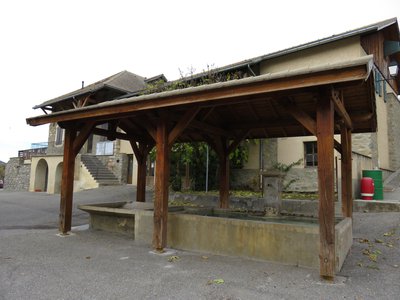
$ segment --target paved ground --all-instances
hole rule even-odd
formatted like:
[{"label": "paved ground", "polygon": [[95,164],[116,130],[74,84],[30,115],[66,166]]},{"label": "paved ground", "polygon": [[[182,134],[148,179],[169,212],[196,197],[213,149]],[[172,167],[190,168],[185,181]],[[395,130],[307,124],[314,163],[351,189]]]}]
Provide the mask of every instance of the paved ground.
[{"label": "paved ground", "polygon": [[[333,284],[320,280],[317,270],[308,269],[252,260],[185,251],[178,251],[160,255],[153,254],[150,247],[121,236],[75,228],[73,236],[57,237],[58,196],[49,196],[45,194],[19,193],[7,193],[0,190],[0,299],[224,299],[399,299],[400,285],[400,213],[371,213],[354,215],[354,243],[342,269]],[[110,200],[111,194],[113,200],[129,200],[133,194],[130,187],[83,192],[75,194],[75,203],[86,203]],[[74,225],[87,223],[87,217],[74,210]],[[35,201],[44,201],[47,212],[36,212]],[[39,229],[41,223],[46,225],[45,229]],[[15,227],[15,222],[24,226]]]}]

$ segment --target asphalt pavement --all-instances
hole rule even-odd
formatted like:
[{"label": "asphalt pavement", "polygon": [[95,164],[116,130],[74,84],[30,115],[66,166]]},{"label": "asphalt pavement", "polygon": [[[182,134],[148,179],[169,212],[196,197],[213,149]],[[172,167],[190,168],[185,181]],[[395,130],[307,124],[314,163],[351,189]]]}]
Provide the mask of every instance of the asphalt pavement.
[{"label": "asphalt pavement", "polygon": [[[59,195],[49,195],[42,193],[11,193],[0,190],[0,299],[174,299],[400,299],[400,213],[354,213],[353,245],[341,271],[332,283],[320,279],[318,270],[242,258],[215,255],[204,253],[169,249],[164,255],[154,254],[150,246],[122,236],[87,229],[87,215],[73,208],[73,234],[66,237],[59,236],[57,230]],[[75,193],[75,204],[129,200],[135,195],[132,186],[123,186]]]}]

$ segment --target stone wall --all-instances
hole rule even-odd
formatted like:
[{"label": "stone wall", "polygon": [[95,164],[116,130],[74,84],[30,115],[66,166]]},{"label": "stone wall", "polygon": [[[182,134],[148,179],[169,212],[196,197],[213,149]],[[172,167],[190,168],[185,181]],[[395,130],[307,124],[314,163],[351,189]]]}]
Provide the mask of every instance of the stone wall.
[{"label": "stone wall", "polygon": [[388,116],[388,132],[389,154],[389,159],[390,169],[395,171],[400,168],[400,124],[399,120],[400,112],[400,102],[394,94],[387,94]]},{"label": "stone wall", "polygon": [[128,155],[123,153],[119,153],[121,154],[112,155],[108,156],[109,155],[97,155],[96,157],[101,160],[104,165],[111,171],[112,171],[119,181],[124,184],[127,183],[128,169]]},{"label": "stone wall", "polygon": [[370,133],[358,133],[356,134],[352,134],[352,151],[359,153],[363,155],[371,157],[373,152],[372,148],[374,147],[375,148],[372,142],[372,134]]},{"label": "stone wall", "polygon": [[259,191],[260,189],[260,170],[258,169],[232,169],[231,171],[230,182],[230,188],[234,190],[248,190]]},{"label": "stone wall", "polygon": [[56,138],[57,124],[55,123],[51,123],[49,126],[48,145],[47,151],[47,155],[63,155],[63,151],[64,147],[63,148],[63,143],[60,145],[55,145]]},{"label": "stone wall", "polygon": [[25,163],[23,159],[17,157],[15,158],[11,158],[6,165],[5,171],[4,190],[11,191],[29,191],[29,184],[31,168],[31,163]]},{"label": "stone wall", "polygon": [[318,192],[318,167],[310,167],[308,168],[293,168],[288,172],[284,178],[283,187],[284,191],[293,192]]}]

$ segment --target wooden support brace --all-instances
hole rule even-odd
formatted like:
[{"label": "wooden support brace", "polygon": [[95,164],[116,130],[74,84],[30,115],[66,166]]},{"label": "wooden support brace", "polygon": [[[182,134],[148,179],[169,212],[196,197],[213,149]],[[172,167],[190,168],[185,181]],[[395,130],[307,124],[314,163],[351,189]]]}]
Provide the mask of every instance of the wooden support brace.
[{"label": "wooden support brace", "polygon": [[342,146],[338,141],[334,140],[334,149],[337,150],[341,155],[343,151],[342,149]]},{"label": "wooden support brace", "polygon": [[344,106],[343,100],[343,96],[339,91],[332,88],[330,93],[331,97],[331,99],[334,105],[334,109],[343,120],[347,128],[352,129],[353,127],[351,119]]},{"label": "wooden support brace", "polygon": [[332,279],[335,275],[335,226],[334,203],[334,111],[333,104],[326,92],[318,102],[317,113],[317,136],[318,158],[318,178],[319,200],[319,221],[320,243],[320,275],[325,278]]},{"label": "wooden support brace", "polygon": [[91,121],[87,122],[79,132],[79,133],[74,141],[73,147],[73,151],[75,158],[92,132],[93,129],[95,125],[95,123],[94,121]]},{"label": "wooden support brace", "polygon": [[234,151],[239,145],[242,140],[251,132],[251,129],[250,129],[243,131],[242,134],[241,134],[235,138],[235,140],[228,146],[227,151],[228,155]]},{"label": "wooden support brace", "polygon": [[289,103],[291,104],[282,104],[284,107],[292,116],[294,118],[301,124],[311,133],[316,136],[316,128],[317,124],[316,124],[315,120],[293,103]]},{"label": "wooden support brace", "polygon": [[172,146],[173,144],[179,136],[185,129],[195,117],[200,110],[200,106],[196,106],[188,110],[172,130],[169,136],[168,140],[169,146]]}]

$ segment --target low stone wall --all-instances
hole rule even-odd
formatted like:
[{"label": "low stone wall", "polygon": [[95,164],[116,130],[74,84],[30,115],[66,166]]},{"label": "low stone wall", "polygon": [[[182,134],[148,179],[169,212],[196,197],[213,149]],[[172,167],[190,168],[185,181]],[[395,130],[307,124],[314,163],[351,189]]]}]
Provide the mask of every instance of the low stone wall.
[{"label": "low stone wall", "polygon": [[11,191],[29,191],[29,183],[30,179],[31,167],[30,161],[26,161],[22,158],[17,157],[15,158],[11,158],[7,164],[5,169],[4,190]]},{"label": "low stone wall", "polygon": [[231,172],[230,185],[231,189],[236,190],[246,190],[259,191],[260,189],[260,170],[258,169],[232,169]]}]

